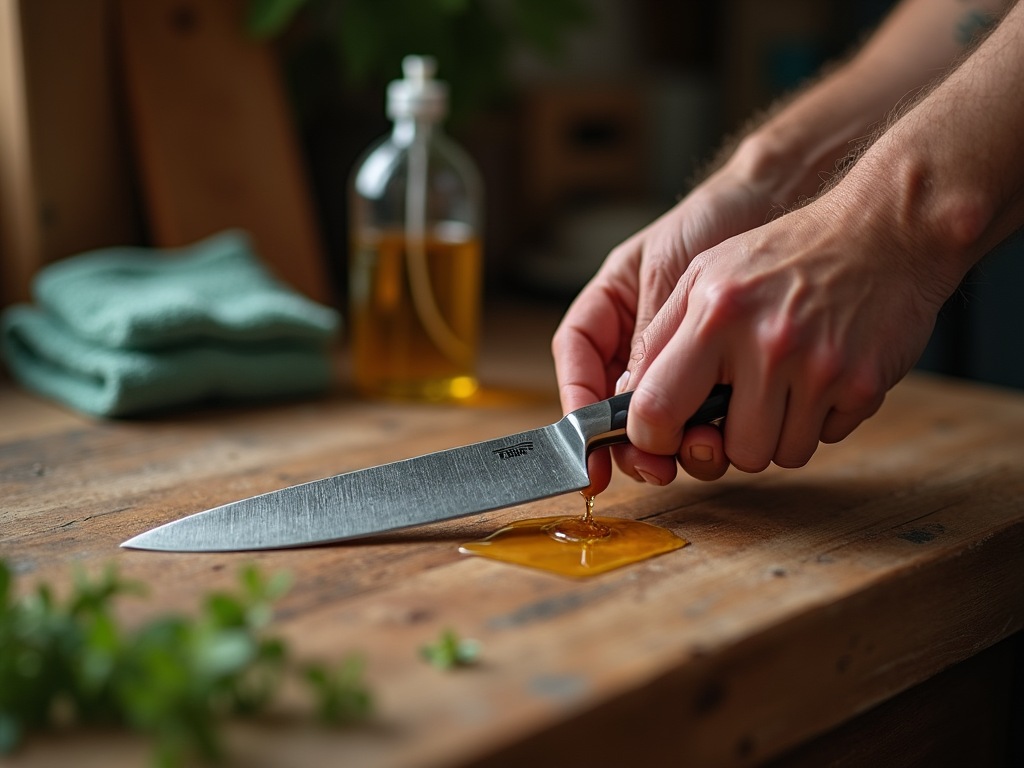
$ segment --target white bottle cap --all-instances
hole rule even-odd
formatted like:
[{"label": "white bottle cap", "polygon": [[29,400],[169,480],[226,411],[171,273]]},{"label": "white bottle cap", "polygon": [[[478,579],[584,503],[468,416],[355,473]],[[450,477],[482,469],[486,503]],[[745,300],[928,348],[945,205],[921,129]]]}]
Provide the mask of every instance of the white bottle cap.
[{"label": "white bottle cap", "polygon": [[437,66],[435,58],[427,56],[406,56],[402,63],[404,79],[392,81],[387,87],[387,115],[393,119],[407,117],[422,118],[430,120],[441,120],[447,115],[448,87],[446,83],[434,79]]}]

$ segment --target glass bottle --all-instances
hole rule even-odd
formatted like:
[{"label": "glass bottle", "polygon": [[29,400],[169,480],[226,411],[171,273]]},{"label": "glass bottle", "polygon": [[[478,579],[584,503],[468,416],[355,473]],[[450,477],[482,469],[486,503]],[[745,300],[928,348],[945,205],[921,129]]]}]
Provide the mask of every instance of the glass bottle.
[{"label": "glass bottle", "polygon": [[475,374],[481,294],[481,183],[475,166],[463,150],[443,133],[441,123],[447,112],[447,84],[434,79],[436,64],[431,57],[409,56],[403,60],[404,79],[392,82],[388,88],[387,111],[394,124],[392,132],[370,148],[354,172],[350,190],[351,243],[349,271],[351,332],[355,386],[361,394],[419,400],[446,400],[468,398],[478,388]]}]

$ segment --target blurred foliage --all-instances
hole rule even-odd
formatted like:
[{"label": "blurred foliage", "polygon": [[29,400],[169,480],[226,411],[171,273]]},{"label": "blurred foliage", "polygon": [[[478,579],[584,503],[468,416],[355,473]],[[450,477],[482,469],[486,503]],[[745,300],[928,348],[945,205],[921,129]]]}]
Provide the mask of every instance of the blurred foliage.
[{"label": "blurred foliage", "polygon": [[420,656],[434,667],[444,670],[473,665],[478,661],[481,650],[481,645],[479,641],[474,639],[460,639],[454,630],[446,628],[436,642],[420,647]]},{"label": "blurred foliage", "polygon": [[303,667],[303,675],[316,695],[317,703],[316,712],[321,721],[330,724],[354,722],[369,716],[372,706],[372,699],[368,690],[361,682],[364,668],[364,660],[359,656],[354,655],[344,658],[334,669],[321,662],[309,663]]},{"label": "blurred foliage", "polygon": [[[456,119],[488,106],[508,91],[506,63],[516,45],[524,45],[553,60],[560,54],[566,31],[591,21],[589,8],[583,0],[249,0],[246,24],[249,34],[261,40],[280,35],[301,13],[303,33],[308,48],[326,47],[350,87],[356,89],[370,85],[381,85],[401,76],[401,59],[408,55],[433,55],[439,62],[439,77],[451,85],[452,115]],[[322,57],[307,52],[307,61],[323,61]]]},{"label": "blurred foliage", "polygon": [[218,760],[224,752],[217,732],[218,721],[228,716],[251,716],[264,711],[276,695],[287,672],[305,682],[317,714],[328,723],[346,723],[368,716],[371,703],[358,658],[348,658],[333,672],[324,664],[291,665],[284,642],[263,632],[272,617],[272,602],[287,592],[290,579],[285,573],[266,578],[254,566],[240,571],[240,589],[234,593],[213,592],[206,596],[198,618],[170,615],[157,618],[130,632],[119,625],[112,611],[116,596],[142,593],[141,585],[121,579],[111,567],[94,581],[76,572],[73,590],[66,601],[59,601],[46,583],[22,599],[15,599],[12,572],[0,559],[0,755],[14,750],[27,732],[60,723],[103,723],[131,727],[155,738],[155,764],[169,768],[199,759]]}]

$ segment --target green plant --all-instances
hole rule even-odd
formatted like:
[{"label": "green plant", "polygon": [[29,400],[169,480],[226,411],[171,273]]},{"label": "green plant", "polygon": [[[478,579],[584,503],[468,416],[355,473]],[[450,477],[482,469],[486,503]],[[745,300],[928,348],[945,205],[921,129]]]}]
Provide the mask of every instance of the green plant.
[{"label": "green plant", "polygon": [[61,603],[46,583],[24,598],[15,599],[13,577],[7,565],[0,559],[0,754],[14,750],[28,731],[46,728],[60,718],[86,724],[99,722],[125,726],[150,734],[155,740],[155,762],[161,766],[178,766],[193,756],[214,761],[224,753],[217,731],[218,721],[229,716],[253,716],[268,708],[287,673],[297,674],[306,684],[319,717],[331,723],[347,723],[369,715],[371,698],[362,678],[362,664],[355,656],[343,661],[335,672],[319,662],[297,667],[290,662],[285,643],[264,631],[272,616],[272,603],[287,591],[290,579],[285,573],[266,578],[254,566],[240,570],[240,589],[235,593],[216,592],[206,595],[198,618],[164,615],[130,632],[119,625],[112,611],[116,596],[142,593],[141,585],[121,579],[111,566],[94,581],[77,572],[70,597]]},{"label": "green plant", "polygon": [[469,666],[474,664],[478,661],[481,649],[480,641],[473,639],[460,639],[454,630],[447,628],[442,631],[438,640],[433,643],[420,647],[420,656],[438,669],[451,669],[456,667]]},{"label": "green plant", "polygon": [[383,83],[400,76],[402,58],[409,54],[432,55],[438,60],[440,77],[451,84],[453,116],[457,118],[487,105],[507,89],[506,60],[516,44],[522,44],[550,58],[558,57],[566,31],[590,21],[589,7],[581,0],[416,0],[249,0],[246,25],[250,35],[262,40],[276,36],[290,24],[300,10],[308,14],[307,28],[328,41],[349,84],[357,88],[373,82]]},{"label": "green plant", "polygon": [[372,707],[372,700],[369,692],[361,682],[363,672],[364,662],[360,656],[352,655],[344,659],[334,668],[319,662],[309,663],[303,667],[303,675],[317,696],[317,713],[321,721],[328,723],[349,723],[363,719],[369,715]]}]

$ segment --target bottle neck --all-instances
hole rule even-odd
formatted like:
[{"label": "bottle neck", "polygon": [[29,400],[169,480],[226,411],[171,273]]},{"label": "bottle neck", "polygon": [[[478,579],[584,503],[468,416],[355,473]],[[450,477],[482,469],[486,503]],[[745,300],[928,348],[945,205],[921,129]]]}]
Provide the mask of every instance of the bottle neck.
[{"label": "bottle neck", "polygon": [[441,131],[438,120],[421,117],[398,117],[393,124],[392,139],[397,146],[409,146],[418,141],[429,142],[432,137]]}]

